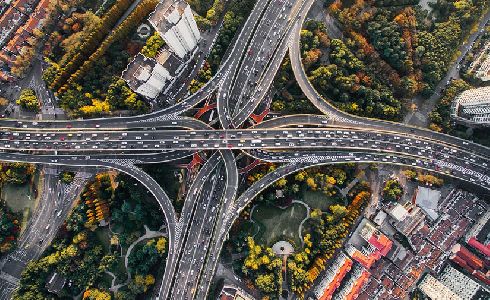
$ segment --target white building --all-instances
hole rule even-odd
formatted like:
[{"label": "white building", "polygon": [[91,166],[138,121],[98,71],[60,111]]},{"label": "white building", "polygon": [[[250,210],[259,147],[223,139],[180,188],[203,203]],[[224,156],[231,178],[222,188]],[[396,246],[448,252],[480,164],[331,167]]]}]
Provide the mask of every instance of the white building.
[{"label": "white building", "polygon": [[466,300],[471,300],[478,292],[482,290],[482,286],[474,280],[452,267],[449,264],[444,270],[440,276],[439,281],[445,286],[458,295],[461,299]]},{"label": "white building", "polygon": [[475,74],[475,76],[484,82],[490,80],[490,42],[486,42],[485,46],[476,57],[471,64],[469,68],[469,72]]},{"label": "white building", "polygon": [[165,87],[170,87],[175,78],[177,73],[183,68],[180,60],[179,60],[169,52],[161,52],[156,60],[148,58],[141,54],[136,55],[132,61],[123,72],[122,77],[128,84],[131,89],[137,93],[142,95],[147,98],[154,99],[162,92]]},{"label": "white building", "polygon": [[490,87],[482,87],[480,88],[472,89],[465,91],[455,98],[452,104],[451,111],[451,117],[457,121],[470,125],[475,125],[490,126]]},{"label": "white building", "polygon": [[420,283],[418,287],[423,293],[431,299],[436,300],[462,300],[462,298],[456,294],[450,289],[443,284],[431,275],[427,274]]},{"label": "white building", "polygon": [[170,48],[178,57],[183,58],[188,54],[193,52],[196,48],[201,36],[189,5],[184,0],[165,0],[160,2],[150,16],[149,21],[155,29],[162,37]]},{"label": "white building", "polygon": [[439,217],[438,208],[438,204],[441,197],[441,193],[439,190],[435,190],[425,187],[419,186],[417,190],[416,198],[415,202],[426,214],[433,222]]}]

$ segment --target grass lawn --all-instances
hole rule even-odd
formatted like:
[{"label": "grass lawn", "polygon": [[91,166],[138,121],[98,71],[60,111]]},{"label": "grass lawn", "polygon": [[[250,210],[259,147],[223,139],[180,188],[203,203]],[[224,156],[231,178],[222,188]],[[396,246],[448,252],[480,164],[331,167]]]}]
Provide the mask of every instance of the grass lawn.
[{"label": "grass lawn", "polygon": [[331,197],[326,196],[323,192],[319,191],[312,191],[305,189],[302,192],[302,201],[309,205],[311,209],[319,208],[323,211],[327,211],[328,209],[331,205],[340,204],[344,205],[343,201],[338,201],[338,199]]},{"label": "grass lawn", "polygon": [[300,239],[298,235],[298,229],[301,222],[306,216],[307,214],[306,208],[302,205],[298,204],[294,204],[284,210],[276,207],[263,204],[259,204],[253,211],[252,219],[264,227],[262,231],[256,236],[256,240],[269,246],[283,236],[293,240],[298,245],[300,245]]},{"label": "grass lawn", "polygon": [[3,185],[1,197],[5,200],[8,206],[15,212],[21,212],[27,209],[31,209],[34,202],[33,196],[31,192],[30,183],[21,185],[11,184],[7,184]]}]

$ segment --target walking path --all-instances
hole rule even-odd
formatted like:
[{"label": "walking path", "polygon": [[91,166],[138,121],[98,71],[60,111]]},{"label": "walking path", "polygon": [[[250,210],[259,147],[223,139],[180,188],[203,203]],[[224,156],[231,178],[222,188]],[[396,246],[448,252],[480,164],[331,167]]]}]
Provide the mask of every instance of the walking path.
[{"label": "walking path", "polygon": [[303,226],[306,221],[306,220],[310,218],[310,213],[311,209],[309,205],[302,201],[298,200],[293,200],[292,203],[297,203],[303,205],[307,210],[307,215],[301,222],[298,228],[298,235],[301,241],[302,245],[303,247],[304,245],[304,240],[302,234],[302,232]]},{"label": "walking path", "polygon": [[[140,242],[146,239],[150,239],[163,236],[167,236],[168,235],[159,231],[152,231],[146,226],[148,225],[144,225],[145,230],[145,234],[140,237],[136,240],[129,246],[127,251],[124,257],[124,262],[126,270],[128,270],[128,259],[134,247]],[[127,272],[128,275],[126,281],[115,286],[116,276],[112,273],[106,270],[105,274],[106,273],[113,277],[113,278],[110,289],[109,290],[113,292],[117,292],[121,287],[126,286],[129,282],[131,278],[131,273]]]}]

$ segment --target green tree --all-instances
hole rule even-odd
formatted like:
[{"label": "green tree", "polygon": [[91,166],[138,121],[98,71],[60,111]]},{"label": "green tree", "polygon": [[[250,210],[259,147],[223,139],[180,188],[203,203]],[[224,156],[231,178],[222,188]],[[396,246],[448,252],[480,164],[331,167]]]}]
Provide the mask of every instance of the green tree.
[{"label": "green tree", "polygon": [[258,275],[256,279],[255,280],[255,284],[257,288],[263,292],[268,293],[272,293],[276,291],[277,290],[276,286],[276,282],[274,274],[266,274],[262,275]]},{"label": "green tree", "polygon": [[21,91],[19,98],[19,99],[15,102],[23,108],[27,110],[36,112],[39,111],[39,101],[33,89],[25,89]]},{"label": "green tree", "polygon": [[142,48],[141,53],[147,57],[150,58],[154,58],[160,50],[165,44],[165,43],[163,39],[157,31],[153,35],[148,38],[144,47]]},{"label": "green tree", "polygon": [[403,194],[403,189],[398,180],[394,179],[393,179],[386,181],[385,186],[383,189],[383,198],[388,201],[397,201]]}]

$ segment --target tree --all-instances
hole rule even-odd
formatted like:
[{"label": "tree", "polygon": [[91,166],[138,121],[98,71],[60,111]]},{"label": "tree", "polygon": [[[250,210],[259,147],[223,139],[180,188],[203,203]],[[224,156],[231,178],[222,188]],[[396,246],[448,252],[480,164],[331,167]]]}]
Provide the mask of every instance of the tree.
[{"label": "tree", "polygon": [[103,271],[110,271],[114,269],[117,265],[118,261],[117,262],[117,257],[113,255],[105,255],[101,260],[100,262],[99,269]]},{"label": "tree", "polygon": [[111,300],[111,296],[108,292],[94,288],[86,290],[83,294],[83,299],[92,300]]},{"label": "tree", "polygon": [[129,88],[124,80],[120,78],[116,78],[109,87],[107,93],[105,101],[111,105],[111,109],[122,109],[127,108],[132,110],[141,111],[144,109],[145,105],[139,98],[138,100],[138,95]]},{"label": "tree", "polygon": [[14,248],[16,240],[19,234],[20,230],[20,224],[18,218],[6,205],[0,204],[0,258],[4,254],[10,251]]},{"label": "tree", "polygon": [[317,186],[317,184],[315,182],[314,178],[310,177],[308,177],[306,181],[306,182],[309,188],[310,187],[312,190],[316,190]]},{"label": "tree", "polygon": [[403,194],[403,189],[398,180],[394,179],[393,179],[386,181],[385,186],[383,189],[383,198],[388,201],[397,201]]},{"label": "tree", "polygon": [[417,175],[417,173],[415,171],[408,169],[403,172],[403,173],[408,179],[412,180],[416,179]]},{"label": "tree", "polygon": [[285,106],[284,102],[280,100],[275,100],[274,102],[273,100],[271,107],[273,111],[280,111],[284,110]]},{"label": "tree", "polygon": [[63,183],[68,184],[72,182],[74,178],[75,174],[74,172],[64,171],[60,173],[60,179]]},{"label": "tree", "polygon": [[35,170],[35,166],[30,164],[24,163],[0,163],[1,168],[0,177],[0,182],[5,182],[15,184],[24,184],[30,179],[33,174]]},{"label": "tree", "polygon": [[255,283],[256,287],[265,293],[272,293],[276,291],[275,277],[274,274],[267,274],[263,275],[258,275],[256,279],[255,278]]},{"label": "tree", "polygon": [[275,186],[279,188],[282,188],[286,186],[287,182],[287,181],[284,177],[282,178],[281,178],[277,181],[275,182]]},{"label": "tree", "polygon": [[160,50],[165,44],[164,40],[163,39],[157,31],[155,31],[155,33],[147,39],[145,46],[142,48],[141,53],[147,57],[150,58],[154,58]]},{"label": "tree", "polygon": [[25,89],[21,91],[19,98],[16,102],[19,105],[23,108],[27,110],[37,112],[39,109],[39,102],[34,90],[30,89]]},{"label": "tree", "polygon": [[348,212],[346,207],[341,205],[336,204],[329,207],[330,210],[332,214],[333,220],[333,222],[337,222],[341,220],[342,218],[346,216]]},{"label": "tree", "polygon": [[156,247],[158,253],[163,254],[165,252],[166,248],[167,241],[166,239],[162,237],[163,238],[159,238],[157,242]]},{"label": "tree", "polygon": [[427,175],[422,174],[418,174],[418,180],[421,184],[422,183],[429,185],[442,186],[444,182],[443,180],[436,177],[430,174],[425,174]]}]

